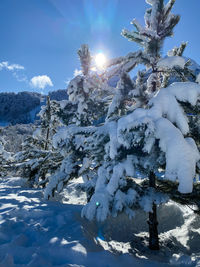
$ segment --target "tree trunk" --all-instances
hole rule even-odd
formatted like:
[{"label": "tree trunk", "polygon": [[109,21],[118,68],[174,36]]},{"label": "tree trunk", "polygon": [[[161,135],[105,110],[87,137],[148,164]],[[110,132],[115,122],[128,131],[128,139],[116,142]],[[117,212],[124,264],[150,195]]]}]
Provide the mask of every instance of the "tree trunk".
[{"label": "tree trunk", "polygon": [[44,150],[47,150],[48,148],[49,136],[50,130],[51,114],[51,107],[50,98],[51,97],[47,96],[47,100],[46,107],[47,105],[46,113],[46,117],[47,123],[46,127],[47,127],[46,137],[46,141],[45,145]]},{"label": "tree trunk", "polygon": [[46,137],[46,141],[45,145],[44,150],[47,150],[48,146],[49,136],[49,126],[47,129]]},{"label": "tree trunk", "polygon": [[[149,248],[152,250],[159,250],[159,241],[158,232],[157,225],[158,227],[157,216],[157,205],[153,202],[152,208],[152,212],[149,212],[149,218],[148,222],[149,226]],[[149,187],[153,187],[154,188],[156,187],[155,182],[155,174],[152,172],[150,172],[149,179]]]}]

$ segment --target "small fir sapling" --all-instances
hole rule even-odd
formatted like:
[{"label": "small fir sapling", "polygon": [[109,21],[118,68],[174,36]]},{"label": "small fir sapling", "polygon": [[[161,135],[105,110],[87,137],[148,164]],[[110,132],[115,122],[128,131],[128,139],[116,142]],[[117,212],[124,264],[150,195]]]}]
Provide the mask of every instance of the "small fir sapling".
[{"label": "small fir sapling", "polygon": [[[16,170],[23,176],[21,177],[27,178],[29,184],[33,187],[37,187],[41,186],[44,187],[48,181],[48,176],[55,172],[60,165],[63,159],[63,158],[60,153],[55,151],[47,150],[40,149],[34,146],[30,145],[31,138],[27,138],[29,139],[26,139],[23,145],[23,150],[15,155],[15,159],[17,163],[16,168]],[[27,151],[27,145],[26,147],[27,142],[29,142],[29,146],[28,144],[29,149]]]},{"label": "small fir sapling", "polygon": [[[0,176],[4,176],[8,175],[10,170],[11,170],[12,161],[13,161],[12,153],[9,152],[5,150],[6,141],[5,140],[3,137],[0,137],[0,163],[1,161],[0,166]],[[1,130],[0,132],[1,134]]]},{"label": "small fir sapling", "polygon": [[53,136],[62,124],[58,116],[59,111],[61,107],[58,101],[51,101],[48,96],[46,106],[43,106],[39,114],[41,121],[40,125],[34,132],[32,136],[26,138],[22,146],[22,151],[15,155],[15,159],[17,163],[16,166],[17,171],[20,171],[21,175],[27,179],[31,186],[45,186],[48,181],[48,177],[58,169],[62,162],[63,158],[59,151],[57,151],[53,148],[52,141]]},{"label": "small fir sapling", "polygon": [[[67,105],[72,107],[74,112],[74,118],[68,119],[68,124],[57,133],[54,138],[54,147],[60,150],[64,158],[60,170],[50,178],[50,181],[45,190],[45,199],[53,196],[55,191],[61,191],[70,179],[78,177],[81,175],[84,179],[91,171],[84,170],[85,164],[81,167],[80,166],[81,162],[86,162],[88,157],[87,154],[87,150],[85,147],[85,141],[89,135],[91,135],[94,131],[94,127],[91,125],[97,125],[103,118],[105,121],[105,117],[108,106],[107,99],[110,94],[110,89],[105,80],[102,80],[101,77],[91,72],[91,56],[87,45],[82,45],[78,52],[82,69],[82,75],[79,75],[72,79],[68,86],[67,91],[69,98]],[[64,107],[64,111],[62,114],[63,121],[66,121],[64,117],[66,113]]]},{"label": "small fir sapling", "polygon": [[33,133],[34,137],[39,140],[42,140],[44,144],[43,143],[42,149],[47,150],[53,149],[52,144],[52,138],[59,128],[59,127],[63,126],[63,123],[60,118],[59,115],[62,109],[61,103],[57,101],[54,100],[50,101],[50,97],[48,96],[47,95],[46,105],[41,107],[42,108],[38,115],[39,115],[41,123],[40,122],[40,127]]}]

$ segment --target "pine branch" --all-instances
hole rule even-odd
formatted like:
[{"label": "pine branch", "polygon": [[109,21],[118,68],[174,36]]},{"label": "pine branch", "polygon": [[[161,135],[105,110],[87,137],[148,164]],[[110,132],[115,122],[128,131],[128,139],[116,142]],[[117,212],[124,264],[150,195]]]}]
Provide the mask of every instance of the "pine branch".
[{"label": "pine branch", "polygon": [[157,179],[156,181],[157,185],[156,190],[160,192],[165,193],[169,195],[171,199],[181,204],[186,205],[195,205],[197,208],[196,212],[200,212],[200,183],[195,183],[193,188],[193,192],[188,194],[182,194],[179,192],[178,191],[178,183],[176,182],[172,182],[170,181]]},{"label": "pine branch", "polygon": [[185,49],[188,43],[189,42],[182,42],[179,48],[178,49],[177,54],[178,56],[182,56]]},{"label": "pine branch", "polygon": [[163,23],[165,21],[171,10],[173,6],[174,5],[176,0],[169,0],[169,1],[166,5],[164,9]]},{"label": "pine branch", "polygon": [[128,39],[130,41],[138,43],[140,46],[144,46],[144,38],[143,40],[142,36],[140,36],[138,32],[131,32],[125,29],[123,29],[121,35]]},{"label": "pine branch", "polygon": [[80,49],[77,51],[81,64],[83,75],[87,75],[90,69],[91,61],[92,59],[90,53],[89,48],[87,44],[82,44]]},{"label": "pine branch", "polygon": [[161,38],[166,38],[164,37],[172,36],[173,34],[173,30],[176,25],[177,25],[180,20],[180,16],[178,15],[171,15],[171,16],[168,21],[166,26],[159,34]]}]

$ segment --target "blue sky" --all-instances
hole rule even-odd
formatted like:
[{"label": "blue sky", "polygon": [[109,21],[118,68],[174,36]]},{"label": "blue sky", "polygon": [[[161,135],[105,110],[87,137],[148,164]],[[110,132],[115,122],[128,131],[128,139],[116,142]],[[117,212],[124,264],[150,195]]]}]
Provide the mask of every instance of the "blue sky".
[{"label": "blue sky", "polygon": [[[119,34],[124,27],[131,29],[130,21],[135,17],[142,23],[145,10],[148,6],[144,0],[0,0],[0,30],[1,34],[0,49],[0,92],[9,91],[17,92],[26,90],[27,91],[47,92],[51,90],[63,89],[66,88],[66,81],[73,77],[74,70],[80,68],[78,58],[76,52],[82,43],[89,44],[91,51],[94,55],[100,51],[104,52],[109,58],[125,55],[131,51],[135,51],[139,48],[133,43],[129,42]],[[172,13],[181,14],[181,21],[176,27],[174,37],[166,40],[163,49],[163,53],[184,41],[189,41],[185,54],[200,63],[200,0],[177,0]]]}]

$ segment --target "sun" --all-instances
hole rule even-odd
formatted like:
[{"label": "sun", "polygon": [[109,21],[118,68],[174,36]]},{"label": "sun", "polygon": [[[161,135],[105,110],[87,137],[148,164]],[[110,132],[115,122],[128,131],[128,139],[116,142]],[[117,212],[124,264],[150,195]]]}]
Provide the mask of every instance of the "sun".
[{"label": "sun", "polygon": [[106,58],[104,54],[102,53],[98,53],[95,57],[95,61],[97,68],[102,69],[105,67],[106,62]]}]

